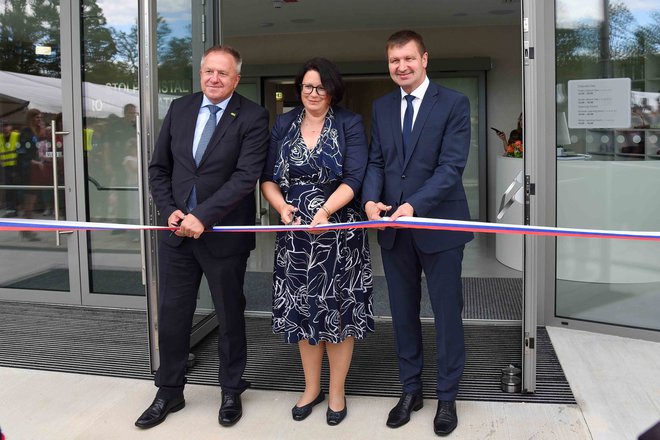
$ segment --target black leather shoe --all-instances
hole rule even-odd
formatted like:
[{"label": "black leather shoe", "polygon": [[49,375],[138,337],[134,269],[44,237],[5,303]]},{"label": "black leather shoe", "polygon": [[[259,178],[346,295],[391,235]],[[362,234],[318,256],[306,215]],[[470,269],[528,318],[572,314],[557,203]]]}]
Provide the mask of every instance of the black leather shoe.
[{"label": "black leather shoe", "polygon": [[386,425],[391,428],[397,428],[407,423],[410,419],[411,412],[420,410],[423,406],[423,400],[421,392],[415,393],[411,393],[403,392],[398,403],[389,413]]},{"label": "black leather shoe", "polygon": [[219,412],[219,424],[223,426],[231,426],[238,422],[242,416],[242,407],[240,394],[236,393],[224,392],[223,390],[222,395],[222,403]]},{"label": "black leather shoe", "polygon": [[150,428],[159,424],[164,421],[167,415],[171,412],[177,412],[185,407],[185,398],[182,396],[174,399],[165,399],[156,397],[150,407],[146,410],[142,414],[135,423],[136,426],[143,429]]},{"label": "black leather shoe", "polygon": [[434,433],[440,436],[448,436],[457,426],[457,415],[455,401],[443,401],[439,400],[436,414],[434,420]]},{"label": "black leather shoe", "polygon": [[347,407],[346,400],[344,397],[344,408],[338,412],[334,411],[328,406],[326,413],[326,418],[327,424],[331,426],[335,426],[342,422],[345,417],[346,417],[347,413]]},{"label": "black leather shoe", "polygon": [[292,408],[292,414],[293,420],[297,421],[301,421],[308,417],[311,414],[313,407],[321,402],[325,400],[325,393],[321,390],[316,398],[311,402],[303,406],[299,407],[297,405]]}]

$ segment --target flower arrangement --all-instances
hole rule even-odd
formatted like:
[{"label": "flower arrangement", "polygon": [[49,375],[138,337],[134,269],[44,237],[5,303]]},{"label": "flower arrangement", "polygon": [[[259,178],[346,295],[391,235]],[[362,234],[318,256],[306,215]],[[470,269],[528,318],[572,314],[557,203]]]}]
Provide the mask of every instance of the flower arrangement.
[{"label": "flower arrangement", "polygon": [[505,152],[505,156],[507,157],[511,157],[522,158],[523,154],[523,145],[521,140],[516,140],[516,141],[509,143],[506,148]]}]

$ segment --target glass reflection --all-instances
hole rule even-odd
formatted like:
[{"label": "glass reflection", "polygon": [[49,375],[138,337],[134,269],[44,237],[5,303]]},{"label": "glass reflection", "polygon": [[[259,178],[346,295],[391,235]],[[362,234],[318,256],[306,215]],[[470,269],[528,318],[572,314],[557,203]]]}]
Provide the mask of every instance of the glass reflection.
[{"label": "glass reflection", "polygon": [[[83,0],[81,11],[81,41],[83,94],[83,140],[82,147],[85,165],[87,214],[87,221],[135,224],[139,223],[139,212],[136,119],[139,105],[138,74],[137,3],[129,1]],[[95,293],[108,293],[132,295],[144,295],[144,289],[141,282],[139,237],[136,231],[114,231],[88,233],[90,269],[90,292]]]},{"label": "glass reflection", "polygon": [[[562,147],[557,154],[557,226],[625,230],[660,230],[660,209],[649,197],[657,186],[660,169],[658,138],[660,123],[660,8],[656,2],[559,0],[557,4],[556,43],[557,89],[557,145]],[[557,242],[557,278],[556,315],[564,317],[651,329],[660,329],[655,311],[660,307],[660,243],[561,238]],[[627,78],[630,82],[630,96],[613,103],[620,111],[630,113],[630,120],[626,127],[609,125],[603,120],[594,122],[594,128],[585,128],[569,121],[567,126],[564,118],[578,98],[571,96],[569,80],[598,80],[610,78]]]},{"label": "glass reflection", "polygon": [[[60,135],[53,136],[52,122],[58,132],[62,127],[62,112],[59,1],[40,1],[38,8],[29,2],[15,1],[0,4],[0,216],[33,219],[53,219],[57,208],[62,219],[65,215],[64,207],[63,140]],[[13,232],[5,231],[0,234],[0,286],[14,289],[64,291],[69,291],[68,256],[66,238],[58,248],[54,232]],[[54,206],[54,186],[60,187],[59,198],[60,206]],[[58,176],[53,175],[53,160],[58,164]]]}]

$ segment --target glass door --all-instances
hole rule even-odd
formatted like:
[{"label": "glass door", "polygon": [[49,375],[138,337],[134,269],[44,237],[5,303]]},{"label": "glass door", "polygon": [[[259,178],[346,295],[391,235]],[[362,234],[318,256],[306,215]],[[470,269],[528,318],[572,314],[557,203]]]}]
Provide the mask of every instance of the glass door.
[{"label": "glass door", "polygon": [[[37,6],[27,0],[4,3],[0,8],[0,73],[0,116],[2,120],[0,208],[3,217],[121,223],[139,223],[137,124],[139,105],[138,80],[138,7],[135,1],[82,0],[70,2],[44,1]],[[5,262],[0,269],[0,298],[41,302],[145,308],[139,235],[118,230],[87,232],[3,232],[0,236],[0,254]]]},{"label": "glass door", "polygon": [[[41,1],[38,7],[27,1],[14,1],[0,6],[0,113],[2,129],[0,136],[0,216],[7,218],[21,218],[28,220],[77,220],[74,161],[75,155],[73,105],[70,61],[65,53],[70,46],[70,36],[60,32],[68,18],[69,10],[57,1]],[[2,231],[0,237],[0,298],[18,300],[64,303],[80,303],[79,268],[77,264],[78,235],[68,232],[18,232]]]},{"label": "glass door", "polygon": [[[73,62],[80,65],[80,108],[76,115],[81,122],[81,130],[77,133],[81,146],[77,164],[82,185],[77,186],[80,203],[79,218],[86,221],[125,224],[140,224],[140,203],[138,179],[138,124],[139,112],[138,3],[131,0],[81,0],[79,22],[73,29],[80,29],[80,33],[74,40],[74,45],[79,44],[79,59]],[[80,244],[83,303],[93,305],[145,308],[140,232],[115,229],[110,231],[85,232]]]},{"label": "glass door", "polygon": [[[656,2],[643,3],[627,0],[582,3],[575,0],[557,0],[555,21],[556,43],[556,116],[557,120],[556,141],[557,148],[556,167],[556,223],[561,227],[648,231],[660,231],[660,211],[654,197],[660,170],[660,49],[658,43],[658,27],[660,23],[660,4]],[[556,240],[556,289],[553,302],[548,314],[557,325],[655,340],[660,339],[660,323],[657,312],[660,308],[660,242],[562,237]],[[585,114],[581,99],[586,88],[593,90],[593,110]],[[617,117],[604,118],[605,112]]]}]

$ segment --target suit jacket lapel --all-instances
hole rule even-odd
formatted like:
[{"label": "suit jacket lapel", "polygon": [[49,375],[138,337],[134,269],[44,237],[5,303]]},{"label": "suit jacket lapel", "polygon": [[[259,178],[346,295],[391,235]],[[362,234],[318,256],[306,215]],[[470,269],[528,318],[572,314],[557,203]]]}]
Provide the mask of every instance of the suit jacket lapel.
[{"label": "suit jacket lapel", "polygon": [[438,90],[433,83],[430,83],[421,104],[418,115],[415,119],[411,136],[411,146],[408,150],[404,161],[403,170],[406,167],[416,147],[424,125],[438,99]]},{"label": "suit jacket lapel", "polygon": [[213,151],[219,145],[220,141],[230,125],[231,125],[238,115],[240,108],[240,98],[238,94],[234,93],[222,115],[220,120],[217,125],[213,135],[210,140],[206,150],[200,162],[199,166],[201,166]]},{"label": "suit jacket lapel", "polygon": [[397,88],[396,92],[393,93],[393,98],[391,104],[391,118],[390,123],[392,131],[392,135],[394,140],[398,158],[400,159],[400,164],[404,164],[404,155],[402,134],[401,111],[401,93],[399,88]]}]

